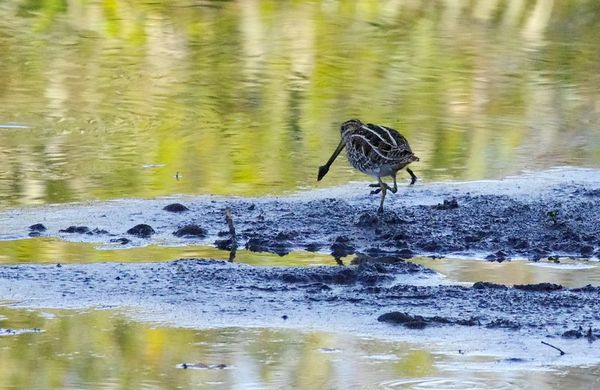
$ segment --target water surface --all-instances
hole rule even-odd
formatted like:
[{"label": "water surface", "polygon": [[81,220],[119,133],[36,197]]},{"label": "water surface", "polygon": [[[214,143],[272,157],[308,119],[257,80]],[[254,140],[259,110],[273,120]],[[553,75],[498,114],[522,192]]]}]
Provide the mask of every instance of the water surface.
[{"label": "water surface", "polygon": [[338,124],[352,116],[398,128],[407,136],[421,161],[413,167],[423,181],[497,178],[527,170],[538,170],[559,165],[600,167],[600,9],[595,1],[569,2],[543,0],[414,2],[405,0],[285,2],[275,1],[192,1],[124,2],[23,0],[0,3],[0,180],[0,207],[128,197],[151,197],[178,193],[242,195],[278,194],[316,186],[335,186],[351,180],[367,178],[340,159],[322,184],[315,181],[317,167],[327,159],[339,140]]},{"label": "water surface", "polygon": [[[193,330],[132,321],[122,314],[109,311],[84,311],[47,310],[42,312],[0,307],[0,389],[129,388],[166,389],[242,388],[246,389],[317,388],[495,388],[577,388],[594,386],[600,368],[594,366],[583,369],[534,367],[526,361],[508,361],[465,351],[437,351],[448,347],[436,345],[433,350],[422,345],[403,342],[384,341],[362,336],[282,329],[250,329],[228,328]],[[190,365],[225,365],[224,369],[182,369],[183,362]]]}]

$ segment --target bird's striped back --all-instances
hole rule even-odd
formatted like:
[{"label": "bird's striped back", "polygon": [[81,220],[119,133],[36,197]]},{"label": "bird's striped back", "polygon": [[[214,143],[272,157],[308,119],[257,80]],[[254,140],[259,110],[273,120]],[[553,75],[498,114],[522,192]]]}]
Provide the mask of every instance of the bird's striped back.
[{"label": "bird's striped back", "polygon": [[365,173],[376,176],[380,175],[386,176],[402,168],[413,161],[419,160],[412,152],[407,140],[398,132],[394,129],[384,126],[373,124],[365,124],[355,119],[343,123],[340,130],[342,139],[346,146],[348,153],[348,159],[353,166]]}]

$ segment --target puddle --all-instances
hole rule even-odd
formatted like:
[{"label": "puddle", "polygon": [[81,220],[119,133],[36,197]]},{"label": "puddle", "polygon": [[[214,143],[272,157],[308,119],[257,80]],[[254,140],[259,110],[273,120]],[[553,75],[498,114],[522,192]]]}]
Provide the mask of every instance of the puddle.
[{"label": "puddle", "polygon": [[[223,260],[228,260],[229,252],[209,246],[195,245],[166,246],[154,245],[139,247],[128,247],[124,248],[119,245],[109,246],[105,245],[99,246],[93,243],[71,242],[53,238],[34,238],[20,240],[0,241],[0,264],[31,263],[82,263],[105,262],[124,262],[128,263],[168,261],[183,258],[203,258]],[[303,251],[295,251],[283,257],[269,253],[254,252],[241,249],[237,251],[236,262],[263,266],[280,265],[294,266],[307,265],[334,265],[336,261],[329,255]]]},{"label": "puddle", "polygon": [[523,260],[506,261],[501,263],[472,259],[454,259],[450,258],[436,259],[422,257],[412,259],[411,261],[432,269],[444,275],[452,281],[473,283],[480,281],[509,285],[518,284],[555,283],[570,288],[581,287],[589,284],[594,285],[600,285],[600,264],[593,260],[584,261],[569,259],[560,259],[558,263],[546,261],[534,262]]},{"label": "puddle", "polygon": [[0,377],[5,378],[0,385],[1,389],[24,388],[108,388],[125,384],[129,388],[280,388],[284,387],[299,388],[507,388],[552,385],[571,388],[590,385],[596,381],[600,367],[558,369],[547,367],[533,367],[524,363],[504,363],[494,357],[438,352],[417,344],[387,341],[352,335],[282,329],[248,328],[188,329],[132,321],[122,314],[110,311],[22,310],[0,307],[0,327],[15,329],[36,327],[43,331],[0,337]]}]

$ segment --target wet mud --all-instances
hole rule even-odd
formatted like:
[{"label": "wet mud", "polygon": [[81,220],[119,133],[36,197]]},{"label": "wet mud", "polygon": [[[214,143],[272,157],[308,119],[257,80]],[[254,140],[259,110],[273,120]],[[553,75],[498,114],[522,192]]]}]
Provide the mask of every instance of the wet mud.
[{"label": "wet mud", "polygon": [[[510,339],[569,343],[594,343],[600,334],[600,287],[590,286],[571,289],[552,283],[507,286],[488,282],[469,284],[440,283],[439,274],[405,260],[415,256],[472,256],[500,262],[514,258],[539,259],[567,257],[590,259],[600,254],[600,172],[582,170],[551,175],[541,180],[525,177],[495,182],[425,185],[402,188],[395,197],[389,196],[383,216],[376,213],[378,197],[369,196],[367,183],[278,198],[229,198],[207,197],[124,201],[42,208],[34,211],[11,210],[0,213],[0,239],[28,238],[30,234],[111,245],[132,246],[153,244],[210,244],[233,252],[237,247],[283,255],[295,250],[319,251],[332,254],[332,267],[260,267],[210,260],[182,260],[168,263],[60,265],[7,265],[0,267],[0,299],[14,300],[23,306],[137,308],[149,319],[185,326],[276,326],[339,330],[388,336],[414,332],[435,339],[453,340],[487,347],[491,331],[497,339],[495,346],[506,349]],[[578,353],[584,361],[600,361],[600,353],[585,352],[579,344],[567,353]],[[525,351],[521,341],[512,359]],[[343,259],[345,266],[339,267],[333,259]]]},{"label": "wet mud", "polygon": [[[482,332],[477,341],[484,350],[496,342],[504,346],[510,339],[557,342],[572,354],[582,353],[580,344],[570,348],[568,343],[583,340],[593,344],[600,335],[600,287],[570,289],[545,284],[509,287],[490,283],[477,283],[471,286],[429,283],[415,285],[414,280],[436,276],[434,272],[409,262],[399,261],[392,264],[369,259],[348,267],[327,266],[311,267],[258,267],[221,261],[187,259],[164,263],[123,264],[107,263],[76,265],[7,265],[0,268],[0,298],[15,301],[21,307],[61,307],[132,308],[153,320],[172,322],[186,326],[274,326],[341,330],[387,337],[430,330],[429,337],[440,337],[449,342],[476,329]],[[502,331],[501,336],[495,333],[496,341],[486,339],[486,331]],[[419,334],[411,334],[412,339],[419,339]],[[448,329],[454,329],[452,336],[446,333]],[[470,346],[459,344],[464,349]]]},{"label": "wet mud", "polygon": [[[327,251],[337,258],[358,252],[370,254],[409,258],[417,255],[438,256],[483,255],[490,261],[503,261],[515,257],[536,260],[553,256],[566,256],[578,258],[597,256],[600,243],[600,197],[587,195],[580,189],[575,187],[568,190],[561,187],[559,195],[552,199],[515,199],[508,196],[466,194],[432,205],[406,205],[400,210],[388,208],[384,215],[377,214],[368,202],[361,206],[340,199],[328,199],[301,203],[292,208],[285,204],[259,205],[252,211],[248,211],[246,204],[233,206],[242,239],[246,240],[246,249],[284,254],[295,248],[310,250],[314,248]],[[549,212],[558,214],[556,222],[548,216]]]},{"label": "wet mud", "polygon": [[377,214],[377,197],[369,196],[367,183],[329,191],[321,191],[280,198],[232,198],[200,197],[177,200],[121,201],[96,205],[43,209],[36,214],[9,211],[0,214],[0,239],[13,239],[34,236],[57,236],[66,239],[109,243],[118,242],[134,245],[181,243],[195,242],[225,248],[231,247],[224,212],[230,208],[235,226],[237,247],[259,252],[268,252],[283,256],[294,250],[327,252],[337,259],[357,253],[406,259],[415,256],[452,257],[469,256],[500,262],[516,258],[525,258],[535,261],[545,258],[557,260],[561,257],[584,258],[600,257],[600,172],[575,171],[582,177],[591,176],[596,179],[583,183],[574,182],[566,173],[558,180],[536,183],[533,178],[524,177],[506,181],[405,187],[387,201],[384,214]]}]

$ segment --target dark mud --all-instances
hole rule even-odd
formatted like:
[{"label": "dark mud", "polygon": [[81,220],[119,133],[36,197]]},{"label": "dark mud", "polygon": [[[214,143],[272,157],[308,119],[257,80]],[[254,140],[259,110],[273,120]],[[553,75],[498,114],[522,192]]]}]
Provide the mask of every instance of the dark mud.
[{"label": "dark mud", "polygon": [[[242,201],[227,204],[233,209],[240,238],[249,250],[270,252],[283,255],[294,249],[329,251],[336,259],[358,252],[404,258],[420,255],[435,256],[482,256],[493,261],[503,261],[514,257],[536,260],[543,258],[564,256],[582,258],[597,256],[600,245],[600,198],[591,190],[575,185],[562,185],[542,195],[516,198],[506,195],[460,193],[433,205],[412,204],[405,198],[401,209],[389,205],[384,215],[376,214],[372,202],[366,200],[359,204],[353,201],[332,198],[290,203],[276,201],[258,204]],[[407,189],[405,196],[410,196]]]},{"label": "dark mud", "polygon": [[[575,187],[569,190],[560,188],[561,195],[551,199],[515,199],[508,196],[486,195],[473,196],[466,194],[445,203],[433,205],[407,205],[400,211],[389,208],[383,216],[377,215],[369,204],[361,207],[343,200],[331,199],[298,203],[292,207],[284,204],[258,205],[254,211],[248,212],[246,204],[232,205],[242,239],[246,239],[248,249],[282,254],[294,248],[310,250],[315,247],[327,250],[336,258],[359,252],[406,258],[418,255],[440,256],[484,254],[489,260],[500,261],[516,257],[537,260],[551,256],[563,256],[587,258],[597,253],[600,243],[600,197],[572,196],[582,190]],[[556,210],[560,222],[555,223],[548,217],[549,210]]]},{"label": "dark mud", "polygon": [[[414,187],[404,187],[388,197],[384,215],[376,214],[378,196],[369,196],[367,183],[326,191],[320,191],[281,198],[262,198],[256,199],[201,197],[182,199],[175,203],[163,200],[141,201],[131,200],[79,206],[68,206],[37,210],[37,215],[17,211],[0,213],[0,239],[26,238],[31,233],[43,236],[60,236],[66,239],[109,243],[112,239],[127,238],[134,245],[181,243],[172,235],[184,226],[198,226],[196,230],[177,233],[189,244],[191,236],[199,243],[225,248],[229,246],[224,211],[231,208],[238,247],[284,255],[294,250],[321,251],[340,258],[356,253],[401,258],[417,256],[471,256],[500,262],[514,258],[527,258],[535,261],[544,258],[557,259],[561,257],[590,258],[600,255],[600,172],[591,170],[568,170],[521,177],[503,181],[456,184],[421,184]],[[27,228],[42,221],[47,230]],[[85,226],[98,226],[93,231]]]},{"label": "dark mud", "polygon": [[146,224],[138,224],[128,230],[127,231],[127,235],[128,234],[142,238],[148,238],[152,235],[156,233],[155,231],[150,225]]}]

